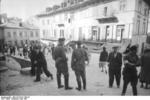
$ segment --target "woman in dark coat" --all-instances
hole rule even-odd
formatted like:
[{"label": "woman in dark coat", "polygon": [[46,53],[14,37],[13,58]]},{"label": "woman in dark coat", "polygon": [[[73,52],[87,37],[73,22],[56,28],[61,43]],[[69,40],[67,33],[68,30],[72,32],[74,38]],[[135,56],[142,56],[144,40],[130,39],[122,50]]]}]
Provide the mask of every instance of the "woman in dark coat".
[{"label": "woman in dark coat", "polygon": [[[141,58],[141,67],[140,80],[142,83],[146,83],[145,88],[148,89],[148,84],[150,84],[150,48],[147,48]],[[140,86],[143,87],[143,85]]]}]

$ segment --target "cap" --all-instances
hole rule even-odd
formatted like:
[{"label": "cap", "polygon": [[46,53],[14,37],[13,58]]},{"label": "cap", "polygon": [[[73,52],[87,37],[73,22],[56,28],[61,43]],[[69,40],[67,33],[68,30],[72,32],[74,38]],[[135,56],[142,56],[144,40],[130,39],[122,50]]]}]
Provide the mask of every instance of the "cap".
[{"label": "cap", "polygon": [[81,45],[83,43],[81,41],[77,41],[77,45]]},{"label": "cap", "polygon": [[65,38],[59,38],[58,41],[60,42],[65,41]]},{"label": "cap", "polygon": [[132,51],[137,50],[138,46],[137,48],[137,45],[133,45],[130,49]]}]

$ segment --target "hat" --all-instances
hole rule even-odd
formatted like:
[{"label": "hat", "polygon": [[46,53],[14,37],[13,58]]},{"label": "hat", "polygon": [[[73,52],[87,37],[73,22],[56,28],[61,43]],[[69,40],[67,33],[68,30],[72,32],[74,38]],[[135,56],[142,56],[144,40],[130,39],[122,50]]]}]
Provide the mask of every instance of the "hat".
[{"label": "hat", "polygon": [[120,48],[118,47],[120,46],[114,46],[111,48],[116,49]]},{"label": "hat", "polygon": [[83,43],[81,41],[77,41],[77,45],[81,45]]},{"label": "hat", "polygon": [[138,46],[137,48],[137,45],[133,45],[130,49],[132,51],[137,50]]},{"label": "hat", "polygon": [[65,41],[65,38],[59,38],[58,41],[60,42]]},{"label": "hat", "polygon": [[150,44],[145,44],[144,49],[146,50],[150,50]]}]

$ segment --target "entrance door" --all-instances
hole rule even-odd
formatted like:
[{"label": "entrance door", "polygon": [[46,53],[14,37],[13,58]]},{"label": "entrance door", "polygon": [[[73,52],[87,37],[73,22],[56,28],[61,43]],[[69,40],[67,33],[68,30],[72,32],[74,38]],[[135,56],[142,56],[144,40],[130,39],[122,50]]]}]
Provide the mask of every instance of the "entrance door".
[{"label": "entrance door", "polygon": [[123,36],[125,29],[125,25],[118,25],[117,28],[116,39],[118,42],[122,42]]}]

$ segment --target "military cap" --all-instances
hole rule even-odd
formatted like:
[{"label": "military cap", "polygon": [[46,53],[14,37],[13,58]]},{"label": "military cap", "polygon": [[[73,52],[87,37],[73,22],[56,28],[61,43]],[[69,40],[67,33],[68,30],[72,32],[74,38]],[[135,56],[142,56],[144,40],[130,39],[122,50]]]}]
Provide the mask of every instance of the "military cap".
[{"label": "military cap", "polygon": [[137,50],[138,47],[135,45],[134,45],[129,49],[132,51]]},{"label": "military cap", "polygon": [[77,45],[81,45],[83,43],[81,41],[77,41]]},{"label": "military cap", "polygon": [[65,41],[65,38],[59,38],[58,41],[60,42]]}]

